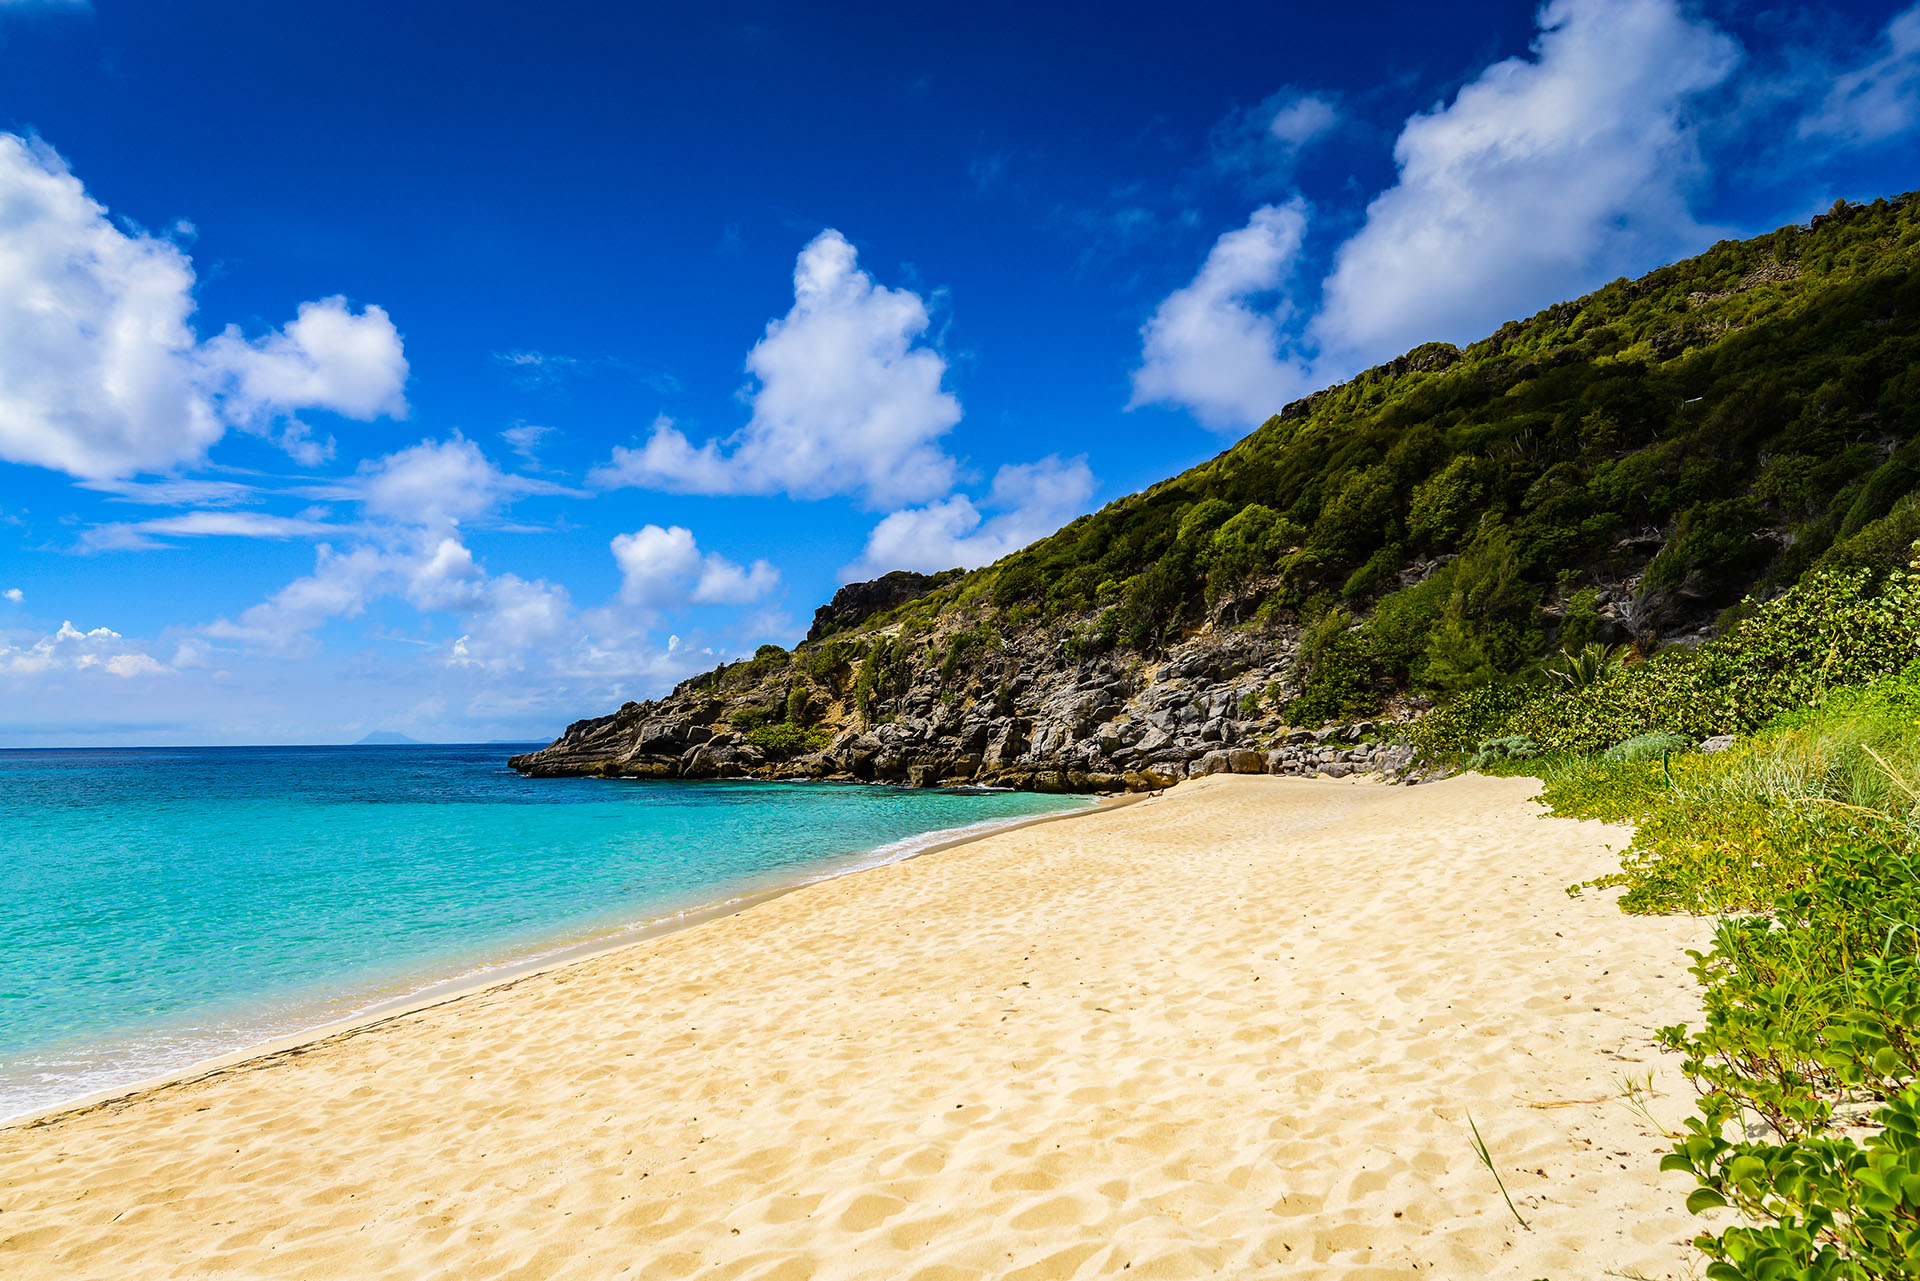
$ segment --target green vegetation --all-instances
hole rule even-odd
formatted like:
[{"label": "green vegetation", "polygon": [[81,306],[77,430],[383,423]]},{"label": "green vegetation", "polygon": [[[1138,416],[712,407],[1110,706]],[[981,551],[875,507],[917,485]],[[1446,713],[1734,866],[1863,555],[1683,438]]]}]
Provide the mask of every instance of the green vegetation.
[{"label": "green vegetation", "polygon": [[1411,740],[1430,752],[1465,752],[1488,738],[1523,733],[1549,751],[1591,752],[1639,735],[1662,731],[1696,741],[1713,734],[1748,732],[1783,712],[1811,705],[1832,689],[1859,684],[1899,670],[1920,657],[1920,574],[1904,568],[1887,574],[1869,569],[1821,569],[1770,603],[1750,604],[1728,635],[1695,646],[1674,648],[1574,689],[1514,683],[1486,686],[1431,713],[1412,729]]},{"label": "green vegetation", "polygon": [[744,734],[744,740],[773,758],[781,759],[821,750],[833,739],[831,731],[823,727],[808,728],[798,724],[789,723],[756,728]]},{"label": "green vegetation", "polygon": [[1557,812],[1639,823],[1622,872],[1598,883],[1628,886],[1621,905],[1631,911],[1685,910],[1724,913],[1709,953],[1695,953],[1694,975],[1706,988],[1704,1027],[1661,1029],[1662,1044],[1680,1053],[1700,1100],[1661,1166],[1691,1173],[1698,1181],[1689,1209],[1734,1205],[1743,1221],[1695,1240],[1721,1281],[1770,1278],[1920,1278],[1920,874],[1920,662],[1904,672],[1861,688],[1834,691],[1816,707],[1787,714],[1724,754],[1675,757],[1668,777],[1644,752],[1561,758],[1544,769]]},{"label": "green vegetation", "polygon": [[[1320,635],[1301,667],[1300,719],[1366,714],[1397,689],[1446,700],[1552,668],[1576,685],[1605,677],[1626,653],[1603,645],[1711,624],[1748,594],[1764,600],[1817,566],[1885,571],[1920,529],[1912,492],[1920,471],[1920,201],[1906,198],[1852,207],[1745,242],[1723,242],[1702,255],[1546,310],[1463,349],[1434,343],[1293,406],[1219,457],[1077,521],[1026,549],[872,622],[915,634],[955,609],[969,625],[988,607],[1004,628],[1031,622],[1062,624],[1075,658],[1117,646],[1153,651],[1203,622],[1289,621]],[[1609,613],[1606,592],[1631,594],[1631,610]]]},{"label": "green vegetation", "polygon": [[[1637,824],[1620,871],[1574,890],[1624,886],[1623,910],[1718,914],[1712,949],[1694,955],[1693,973],[1705,988],[1705,1024],[1661,1029],[1660,1043],[1678,1053],[1700,1097],[1661,1165],[1695,1177],[1690,1210],[1733,1206],[1740,1220],[1695,1238],[1714,1281],[1878,1281],[1920,1278],[1920,611],[1920,544],[1912,567],[1883,575],[1839,570],[1812,575],[1779,601],[1752,609],[1733,634],[1678,662],[1639,664],[1579,691],[1576,711],[1556,721],[1558,752],[1532,764],[1547,781],[1546,800],[1560,814]],[[1656,731],[1592,751],[1602,727],[1639,722],[1697,726],[1699,717],[1733,717],[1748,734],[1719,754],[1691,752],[1692,738]],[[1503,712],[1507,724],[1525,722],[1539,709],[1526,703]]]}]

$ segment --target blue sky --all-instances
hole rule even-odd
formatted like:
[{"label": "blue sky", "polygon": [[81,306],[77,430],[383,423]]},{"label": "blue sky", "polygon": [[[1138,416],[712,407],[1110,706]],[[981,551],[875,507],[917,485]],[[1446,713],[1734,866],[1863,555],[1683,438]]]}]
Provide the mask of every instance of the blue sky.
[{"label": "blue sky", "polygon": [[1920,6],[1591,0],[1466,5],[890,6],[222,4],[0,0],[0,745],[349,741],[377,728],[437,739],[538,738],[770,641],[791,644],[838,583],[890,569],[983,564],[1093,507],[1213,455],[1288,401],[1428,339],[1467,340],[1561,298],[1828,206],[1913,188],[1920,105]]}]

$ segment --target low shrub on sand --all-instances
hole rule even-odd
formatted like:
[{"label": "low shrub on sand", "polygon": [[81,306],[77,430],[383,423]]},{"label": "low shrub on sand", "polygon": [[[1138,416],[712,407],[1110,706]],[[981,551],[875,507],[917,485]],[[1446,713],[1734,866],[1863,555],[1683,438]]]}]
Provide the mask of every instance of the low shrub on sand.
[{"label": "low shrub on sand", "polygon": [[1561,814],[1636,822],[1639,828],[1618,872],[1589,885],[1625,887],[1624,910],[1721,913],[1711,950],[1694,955],[1693,973],[1705,988],[1705,1025],[1661,1029],[1660,1042],[1681,1054],[1700,1101],[1662,1165],[1694,1175],[1693,1210],[1730,1204],[1743,1221],[1696,1239],[1715,1281],[1805,1278],[1838,1281],[1920,1278],[1920,816],[1920,662],[1901,674],[1861,687],[1828,691],[1822,702],[1781,716],[1725,753],[1650,759],[1647,751],[1560,756],[1542,765],[1548,802]]}]

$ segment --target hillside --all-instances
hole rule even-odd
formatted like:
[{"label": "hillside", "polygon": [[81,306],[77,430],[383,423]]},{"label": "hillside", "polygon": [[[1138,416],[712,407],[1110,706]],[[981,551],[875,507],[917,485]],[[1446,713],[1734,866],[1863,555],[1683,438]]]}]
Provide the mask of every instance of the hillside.
[{"label": "hillside", "polygon": [[1707,638],[1817,565],[1894,566],[1920,528],[1920,202],[1904,197],[1848,206],[1551,307],[1465,348],[1433,343],[1290,406],[1219,457],[1109,506],[982,570],[844,588],[793,653],[775,647],[683,683],[669,697],[575,724],[549,748],[513,760],[525,773],[703,777],[744,773],[1071,788],[1155,787],[1199,770],[1404,771],[1410,756],[1384,724],[1489,685],[1538,683],[1550,657],[1599,640],[1645,652]]}]

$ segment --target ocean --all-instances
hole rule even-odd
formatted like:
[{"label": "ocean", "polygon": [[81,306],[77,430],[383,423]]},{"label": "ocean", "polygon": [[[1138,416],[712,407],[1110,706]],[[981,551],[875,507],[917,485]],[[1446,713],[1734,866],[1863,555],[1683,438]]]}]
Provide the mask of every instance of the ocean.
[{"label": "ocean", "polygon": [[1089,804],[1084,798],[809,783],[525,780],[504,765],[514,746],[414,746],[0,751],[0,1119],[177,1071],[202,1060],[509,969],[747,896],[896,860],[944,839]]}]

